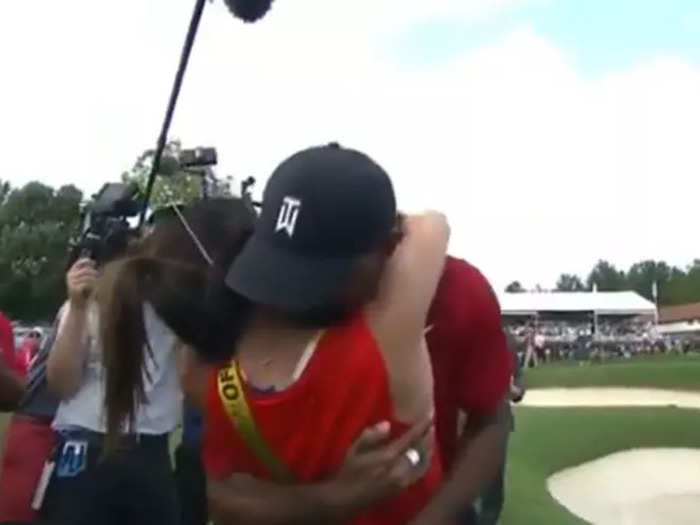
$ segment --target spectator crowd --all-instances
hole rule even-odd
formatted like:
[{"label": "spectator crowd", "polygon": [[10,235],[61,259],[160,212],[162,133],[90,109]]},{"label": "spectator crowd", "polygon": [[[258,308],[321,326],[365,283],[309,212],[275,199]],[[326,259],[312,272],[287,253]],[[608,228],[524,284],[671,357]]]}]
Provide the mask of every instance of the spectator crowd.
[{"label": "spectator crowd", "polygon": [[700,350],[700,335],[684,334],[670,336],[660,333],[653,322],[642,319],[609,320],[605,318],[597,322],[589,321],[552,321],[546,320],[510,322],[506,321],[505,328],[515,342],[521,362],[534,366],[543,362],[571,360],[575,361],[602,360],[610,358],[630,358],[642,355],[667,354],[685,354]]}]

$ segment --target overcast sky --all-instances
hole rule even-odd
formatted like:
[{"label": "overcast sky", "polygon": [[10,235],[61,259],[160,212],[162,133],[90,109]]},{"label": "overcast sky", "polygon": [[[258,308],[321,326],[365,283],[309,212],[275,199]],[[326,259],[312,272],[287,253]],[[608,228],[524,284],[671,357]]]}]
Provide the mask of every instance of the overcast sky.
[{"label": "overcast sky", "polygon": [[[171,132],[188,146],[213,145],[219,149],[220,174],[258,177],[259,191],[277,162],[300,148],[333,140],[366,151],[390,172],[403,209],[438,208],[449,214],[453,233],[451,251],[478,265],[498,289],[517,278],[527,286],[552,286],[560,272],[586,273],[600,257],[624,267],[642,258],[661,258],[682,266],[698,256],[698,196],[700,192],[700,2],[687,0],[277,0],[265,20],[249,27],[232,18],[219,0],[207,5]],[[119,2],[88,0],[0,2],[0,141],[3,153],[1,178],[18,185],[37,179],[56,186],[70,182],[91,193],[129,167],[139,153],[155,143],[194,0],[123,0]]]}]

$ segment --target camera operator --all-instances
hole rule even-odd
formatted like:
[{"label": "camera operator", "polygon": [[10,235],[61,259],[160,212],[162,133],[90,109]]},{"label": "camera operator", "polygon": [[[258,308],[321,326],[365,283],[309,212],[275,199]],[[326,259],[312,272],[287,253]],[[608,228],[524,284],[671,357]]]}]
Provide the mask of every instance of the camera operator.
[{"label": "camera operator", "polygon": [[[181,398],[173,348],[175,338],[146,303],[143,327],[149,358],[143,370],[138,370],[145,375],[142,394],[147,401],[127,424],[129,433],[114,453],[109,455],[103,453],[105,433],[103,402],[105,395],[105,379],[98,309],[95,290],[100,272],[95,261],[82,257],[72,265],[66,276],[68,299],[59,320],[56,339],[48,359],[47,377],[49,386],[61,399],[52,426],[55,431],[55,445],[53,457],[46,465],[52,472],[43,503],[43,515],[52,523],[77,525],[82,524],[136,523],[169,524],[178,522],[175,489],[169,459],[168,436],[178,423]],[[100,264],[105,263],[124,254],[132,232],[124,231],[117,236],[112,236],[100,254]]]}]

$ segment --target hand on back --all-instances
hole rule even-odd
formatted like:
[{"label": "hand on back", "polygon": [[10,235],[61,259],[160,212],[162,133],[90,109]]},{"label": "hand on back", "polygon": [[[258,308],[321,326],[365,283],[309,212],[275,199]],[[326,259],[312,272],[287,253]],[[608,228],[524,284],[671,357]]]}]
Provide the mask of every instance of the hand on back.
[{"label": "hand on back", "polygon": [[[364,508],[393,495],[417,481],[426,473],[431,463],[434,451],[433,418],[425,418],[395,440],[389,440],[390,427],[388,422],[383,422],[365,430],[351,447],[339,472],[331,482],[334,491],[343,504],[359,509]],[[420,455],[420,462],[415,466],[409,459],[406,452],[412,448]]]}]

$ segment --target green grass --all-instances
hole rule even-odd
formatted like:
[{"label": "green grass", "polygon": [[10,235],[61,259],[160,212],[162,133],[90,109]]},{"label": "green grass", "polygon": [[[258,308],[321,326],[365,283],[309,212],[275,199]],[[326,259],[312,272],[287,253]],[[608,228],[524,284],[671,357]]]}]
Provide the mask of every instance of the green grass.
[{"label": "green grass", "polygon": [[506,504],[500,525],[565,525],[586,523],[571,514],[550,496],[546,487],[546,479],[552,474],[564,468],[582,463],[610,453],[636,447],[689,447],[700,448],[700,418],[697,411],[671,408],[549,408],[518,407],[516,414],[516,431],[511,437],[509,452],[506,495]]},{"label": "green grass", "polygon": [[663,388],[681,390],[700,390],[700,356],[653,356],[645,358],[637,358],[627,361],[622,360],[599,364],[587,364],[580,366],[573,364],[555,364],[524,370],[525,382],[528,388],[607,386]]}]

